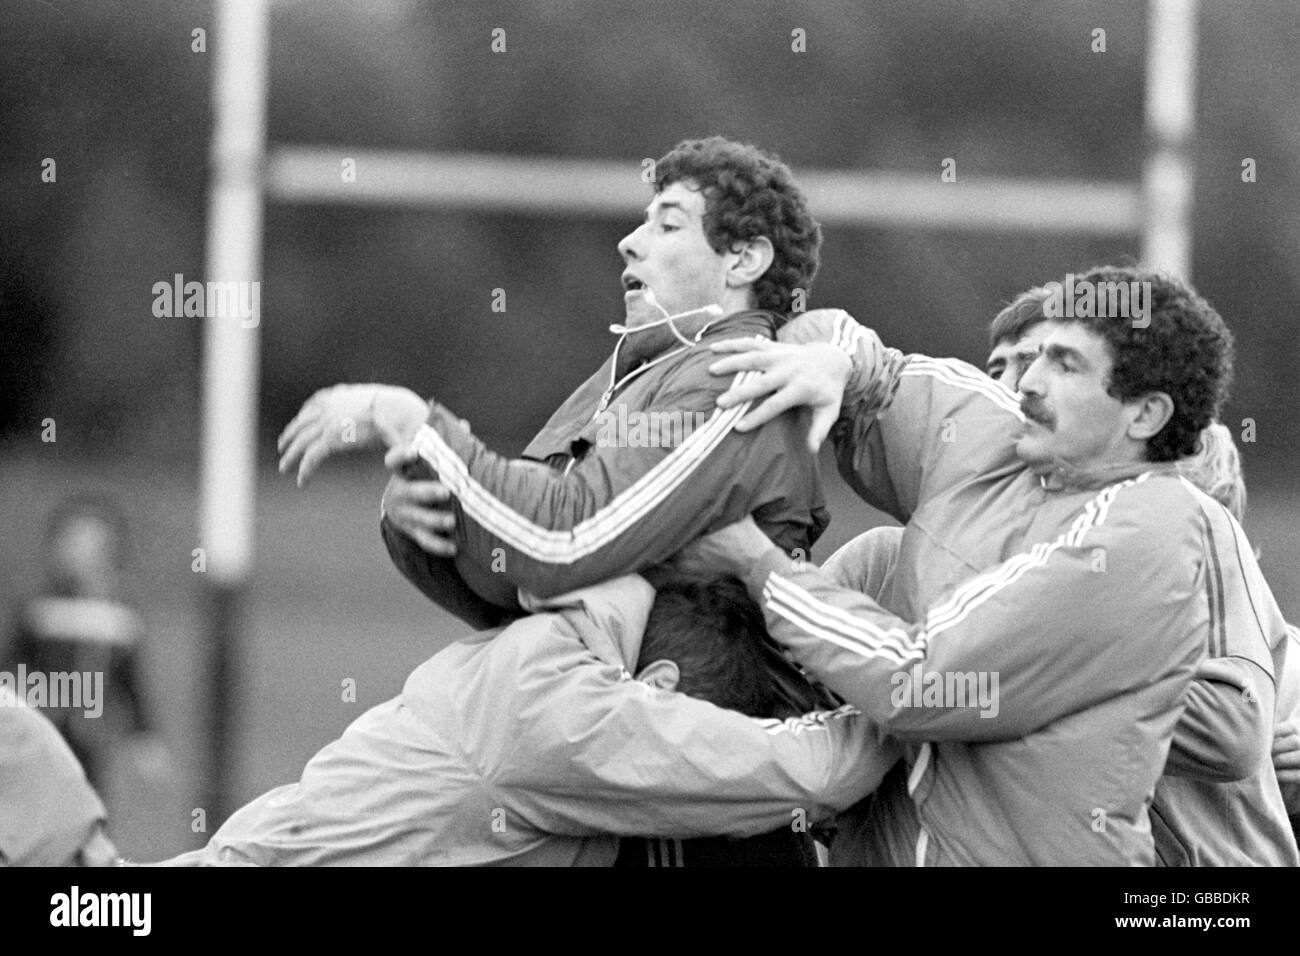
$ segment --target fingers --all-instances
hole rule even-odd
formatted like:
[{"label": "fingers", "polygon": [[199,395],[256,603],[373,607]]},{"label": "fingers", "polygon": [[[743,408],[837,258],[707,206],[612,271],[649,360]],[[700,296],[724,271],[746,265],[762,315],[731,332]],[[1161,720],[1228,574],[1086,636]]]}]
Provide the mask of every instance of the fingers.
[{"label": "fingers", "polygon": [[284,428],[277,441],[277,450],[282,451],[300,431],[320,417],[321,412],[319,403],[317,399],[320,393],[318,392],[305,402],[296,415]]},{"label": "fingers", "polygon": [[812,420],[809,431],[808,440],[809,451],[816,455],[827,437],[838,416],[839,409],[826,406],[813,408]]},{"label": "fingers", "polygon": [[746,382],[734,385],[717,399],[716,404],[721,408],[730,408],[751,401],[755,400],[776,392],[786,384],[785,378],[772,373],[767,373]]},{"label": "fingers", "polygon": [[393,525],[399,530],[413,539],[427,553],[443,557],[454,556],[457,552],[454,535],[456,525],[455,514],[449,509],[439,509],[415,502],[414,498],[444,500],[450,497],[449,492],[437,482],[412,482],[396,496],[399,500],[386,502],[386,512]]},{"label": "fingers", "polygon": [[710,364],[709,370],[712,374],[719,375],[733,374],[744,371],[753,370],[768,370],[781,360],[782,356],[773,350],[747,352],[726,357],[718,360]]},{"label": "fingers", "polygon": [[300,460],[312,442],[318,439],[320,430],[318,426],[313,424],[305,426],[298,430],[282,453],[279,465],[279,472],[286,473],[292,469]]},{"label": "fingers", "polygon": [[439,557],[453,557],[459,552],[453,538],[436,535],[421,528],[415,528],[409,533],[413,540],[427,553]]},{"label": "fingers", "polygon": [[711,351],[725,353],[741,353],[755,351],[771,351],[776,343],[765,337],[756,335],[752,337],[729,339],[710,345]]},{"label": "fingers", "polygon": [[384,466],[390,470],[398,471],[405,465],[418,460],[419,454],[408,446],[399,445],[391,448],[384,456]]},{"label": "fingers", "polygon": [[307,446],[298,469],[297,482],[298,487],[305,487],[310,478],[318,468],[332,453],[331,444],[325,436],[321,435]]},{"label": "fingers", "polygon": [[[394,488],[391,498],[399,508],[408,504],[428,506],[447,503],[453,497],[451,491],[440,482],[431,480],[409,481],[399,479],[399,487]],[[449,513],[444,508],[439,513]]]},{"label": "fingers", "polygon": [[1279,784],[1300,785],[1300,731],[1295,723],[1290,721],[1277,726],[1272,749],[1272,761]]},{"label": "fingers", "polygon": [[801,400],[788,389],[783,389],[770,396],[761,404],[742,417],[735,427],[738,432],[747,432],[758,428],[790,409],[799,405]]}]

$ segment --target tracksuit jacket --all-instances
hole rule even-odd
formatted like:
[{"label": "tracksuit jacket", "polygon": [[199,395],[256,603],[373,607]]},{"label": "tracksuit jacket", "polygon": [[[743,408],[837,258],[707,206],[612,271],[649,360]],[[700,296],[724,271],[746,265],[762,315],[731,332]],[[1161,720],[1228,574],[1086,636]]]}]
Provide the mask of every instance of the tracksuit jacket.
[{"label": "tracksuit jacket", "polygon": [[[1206,504],[1208,560],[1215,573],[1206,594],[1223,608],[1223,629],[1211,633],[1210,645],[1191,685],[1171,745],[1171,757],[1157,786],[1150,813],[1158,865],[1297,865],[1297,848],[1271,755],[1275,722],[1290,719],[1300,692],[1300,661],[1295,628],[1284,624],[1275,614],[1276,603],[1262,583],[1245,535],[1225,508],[1216,502]],[[896,563],[903,527],[876,527],[847,543],[821,566],[839,585],[881,600]],[[1275,681],[1277,689],[1275,706],[1269,707]],[[1172,757],[1176,752],[1182,756],[1176,769]]]},{"label": "tracksuit jacket", "polygon": [[[708,343],[738,336],[774,336],[775,316],[759,310],[730,315],[704,328],[693,348],[676,347],[634,370],[621,367],[617,352],[556,411],[519,459],[510,460],[487,449],[460,420],[434,401],[413,446],[455,496],[457,558],[453,561],[432,558],[383,518],[383,534],[396,566],[428,596],[477,628],[501,621],[491,606],[514,607],[516,588],[544,598],[658,564],[698,536],[753,513],[760,526],[783,551],[806,557],[828,522],[817,465],[804,446],[804,421],[799,414],[785,414],[756,433],[740,435],[732,428],[748,407],[718,410],[714,401],[734,380],[707,372],[715,358]],[[636,427],[672,422],[690,423],[686,429]]]},{"label": "tracksuit jacket", "polygon": [[[808,826],[854,803],[874,787],[897,756],[849,706],[783,720],[751,718],[676,692],[661,690],[631,678],[655,591],[635,574],[552,600],[499,632],[482,632],[450,645],[413,671],[399,696],[366,712],[308,762],[298,783],[274,789],[236,812],[203,848],[168,862],[185,865],[611,865],[620,834],[672,839],[718,834],[741,837]],[[680,844],[658,846],[665,860],[680,856]]]},{"label": "tracksuit jacket", "polygon": [[[854,368],[833,435],[842,474],[865,500],[905,523],[896,564],[882,603],[838,586],[820,570],[773,553],[750,572],[749,584],[762,598],[772,634],[815,676],[908,747],[904,760],[868,800],[841,818],[833,862],[891,864],[1150,864],[1155,861],[1149,809],[1191,678],[1225,621],[1223,604],[1212,599],[1217,571],[1205,557],[1211,500],[1168,467],[1147,463],[1094,475],[1062,467],[1039,479],[1016,457],[1013,445],[1024,420],[1013,394],[962,361],[902,355],[841,312],[822,311],[797,318],[782,334],[790,341],[831,341],[853,356]],[[962,691],[998,677],[997,707],[982,707]]]}]

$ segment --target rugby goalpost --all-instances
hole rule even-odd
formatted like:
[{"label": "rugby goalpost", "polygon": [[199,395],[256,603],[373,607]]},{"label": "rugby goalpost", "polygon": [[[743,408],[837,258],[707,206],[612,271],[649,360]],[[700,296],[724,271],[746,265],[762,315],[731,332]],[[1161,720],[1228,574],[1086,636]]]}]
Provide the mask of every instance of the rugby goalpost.
[{"label": "rugby goalpost", "polygon": [[[472,209],[486,214],[559,212],[573,217],[637,219],[646,199],[639,163],[472,153],[422,153],[360,150],[325,146],[267,146],[266,117],[270,0],[215,0],[213,126],[204,264],[207,281],[261,282],[263,211],[267,200],[288,204],[328,204],[431,209]],[[1139,235],[1143,261],[1187,277],[1191,263],[1192,170],[1189,147],[1194,125],[1194,84],[1197,40],[1196,0],[1148,0],[1144,121],[1149,142],[1141,182],[984,178],[944,184],[936,173],[799,169],[799,177],[815,215],[826,224],[1086,235]],[[216,823],[228,814],[234,760],[232,690],[238,680],[237,652],[253,560],[260,317],[250,326],[209,315],[204,322],[199,540],[206,557],[209,747],[202,804]],[[341,174],[343,159],[353,160],[355,176],[346,182]]]}]

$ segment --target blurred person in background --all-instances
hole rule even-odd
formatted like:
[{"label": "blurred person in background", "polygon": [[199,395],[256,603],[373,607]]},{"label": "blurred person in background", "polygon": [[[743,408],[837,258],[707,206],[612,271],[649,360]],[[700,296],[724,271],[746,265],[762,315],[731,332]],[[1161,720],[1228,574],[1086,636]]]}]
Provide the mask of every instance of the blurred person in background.
[{"label": "blurred person in background", "polygon": [[69,498],[56,507],[48,521],[43,550],[44,582],[38,594],[21,604],[15,633],[5,656],[5,670],[16,675],[21,664],[27,675],[40,674],[49,683],[51,674],[81,674],[84,682],[95,680],[103,695],[92,712],[51,699],[42,709],[65,738],[93,786],[102,787],[119,743],[128,742],[129,756],[146,775],[161,773],[166,753],[147,713],[141,686],[140,650],[144,626],[138,614],[124,601],[123,572],[126,538],[126,522],[116,505],[105,497],[83,495]]}]

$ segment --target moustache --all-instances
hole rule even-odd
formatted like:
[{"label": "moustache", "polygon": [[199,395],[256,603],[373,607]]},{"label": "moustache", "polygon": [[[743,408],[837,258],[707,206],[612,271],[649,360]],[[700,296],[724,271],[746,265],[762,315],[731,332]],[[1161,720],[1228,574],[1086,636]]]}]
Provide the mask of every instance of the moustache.
[{"label": "moustache", "polygon": [[1054,419],[1042,404],[1025,398],[1020,405],[1021,411],[1025,418],[1035,422],[1049,429],[1054,428]]}]

